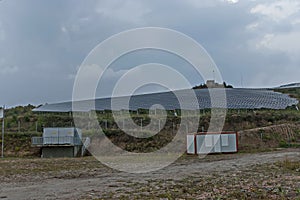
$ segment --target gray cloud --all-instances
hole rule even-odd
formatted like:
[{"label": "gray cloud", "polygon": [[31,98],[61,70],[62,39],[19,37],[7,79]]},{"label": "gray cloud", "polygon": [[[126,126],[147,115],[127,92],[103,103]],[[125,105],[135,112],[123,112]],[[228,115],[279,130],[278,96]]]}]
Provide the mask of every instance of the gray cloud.
[{"label": "gray cloud", "polygon": [[[78,67],[89,52],[99,43],[112,35],[128,29],[146,26],[154,26],[170,28],[180,31],[193,38],[205,47],[220,69],[225,80],[236,86],[241,86],[241,77],[243,77],[243,86],[254,87],[260,87],[275,86],[286,83],[299,81],[298,77],[300,60],[298,53],[300,49],[299,41],[300,35],[300,2],[295,0],[277,0],[247,1],[225,0],[189,0],[185,1],[177,0],[169,0],[165,1],[155,0],[151,1],[147,0],[136,1],[128,0],[73,1],[69,0],[61,1],[45,1],[29,0],[25,1],[9,0],[2,0],[0,4],[0,87],[1,96],[0,104],[14,105],[31,103],[35,104],[71,100],[73,83]],[[106,83],[113,84],[130,66],[149,62],[153,59],[164,64],[172,65],[190,78],[193,85],[203,81],[194,76],[188,64],[168,55],[158,55],[159,52],[142,55],[138,53],[126,59],[121,59],[107,74]],[[107,92],[98,96],[109,94],[111,87],[107,87]]]}]

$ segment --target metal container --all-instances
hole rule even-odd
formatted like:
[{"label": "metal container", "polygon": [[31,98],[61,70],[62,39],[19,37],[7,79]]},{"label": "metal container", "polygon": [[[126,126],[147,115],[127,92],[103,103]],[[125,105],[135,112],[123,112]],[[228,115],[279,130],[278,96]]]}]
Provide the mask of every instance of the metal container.
[{"label": "metal container", "polygon": [[78,143],[79,142],[82,136],[81,130],[74,128],[44,128],[43,135],[43,144],[45,145],[64,144],[74,145],[74,143]]},{"label": "metal container", "polygon": [[238,151],[238,133],[234,132],[224,132],[220,133],[203,133],[191,134],[187,136],[187,153],[190,154],[200,154],[221,153],[234,153]]}]

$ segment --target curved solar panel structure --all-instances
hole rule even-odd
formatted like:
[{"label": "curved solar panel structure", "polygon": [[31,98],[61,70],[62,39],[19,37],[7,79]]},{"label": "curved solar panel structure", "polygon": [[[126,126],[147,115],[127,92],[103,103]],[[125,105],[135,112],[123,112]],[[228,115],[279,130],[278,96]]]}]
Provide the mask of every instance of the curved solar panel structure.
[{"label": "curved solar panel structure", "polygon": [[[202,89],[194,90],[197,99],[193,99],[189,97],[191,90],[180,90],[172,92],[168,92],[148,94],[138,95],[127,97],[102,98],[94,100],[89,100],[73,102],[77,106],[75,111],[82,112],[88,112],[91,110],[103,111],[104,110],[128,110],[128,109],[125,105],[129,103],[129,110],[146,109],[150,109],[154,105],[158,104],[163,106],[166,110],[183,109],[189,110],[217,108],[240,109],[276,109],[274,110],[285,109],[290,106],[296,105],[299,103],[297,99],[292,98],[285,94],[280,93],[265,89],[223,89],[213,88],[215,89]],[[72,102],[63,102],[65,103],[46,104],[33,110],[37,112],[72,112]],[[226,101],[218,98],[218,93],[224,93],[224,90],[226,95]],[[211,101],[210,92],[213,92],[214,102],[213,107]],[[179,104],[178,97],[184,102],[184,106]],[[114,107],[112,108],[111,100],[114,102]]]}]

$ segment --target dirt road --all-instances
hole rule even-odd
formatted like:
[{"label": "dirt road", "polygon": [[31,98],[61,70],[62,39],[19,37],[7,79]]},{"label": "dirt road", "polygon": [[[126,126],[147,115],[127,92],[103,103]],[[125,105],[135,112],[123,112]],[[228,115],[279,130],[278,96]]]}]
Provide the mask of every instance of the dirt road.
[{"label": "dirt road", "polygon": [[[254,173],[265,173],[256,171],[257,167],[270,165],[277,162],[286,160],[293,161],[300,161],[300,149],[287,149],[278,151],[262,153],[250,154],[212,155],[208,156],[204,159],[199,159],[196,157],[185,157],[179,160],[168,167],[152,173],[142,174],[130,174],[113,170],[102,165],[92,158],[68,159],[9,159],[0,161],[0,167],[2,170],[0,188],[0,199],[73,199],[120,198],[143,195],[150,198],[156,198],[169,197],[163,195],[166,190],[172,192],[172,188],[177,188],[181,189],[183,185],[188,185],[190,180],[204,187],[200,180],[208,180],[218,177],[231,177],[236,176],[237,181],[244,180],[243,173],[248,171],[250,175]],[[182,191],[183,198],[193,197],[188,188],[188,192]],[[299,177],[295,177],[300,183],[300,173]],[[198,198],[202,199],[199,193]],[[216,187],[212,185],[212,190]],[[266,169],[267,174],[270,170]],[[292,188],[296,190],[299,188]],[[205,198],[209,196],[202,196]]]}]

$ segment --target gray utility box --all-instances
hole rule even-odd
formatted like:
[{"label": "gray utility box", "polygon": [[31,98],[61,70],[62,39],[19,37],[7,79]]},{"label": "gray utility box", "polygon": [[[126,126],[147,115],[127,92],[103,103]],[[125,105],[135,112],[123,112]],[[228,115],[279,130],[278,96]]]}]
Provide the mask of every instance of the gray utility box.
[{"label": "gray utility box", "polygon": [[238,133],[236,132],[222,132],[220,133],[206,133],[188,134],[187,137],[187,154],[202,154],[221,153],[234,153],[238,152]]},{"label": "gray utility box", "polygon": [[73,128],[44,128],[43,133],[43,145],[54,145],[59,144],[72,145],[76,145],[80,144],[81,138],[82,138],[82,134],[80,129],[75,128],[71,127]]}]

